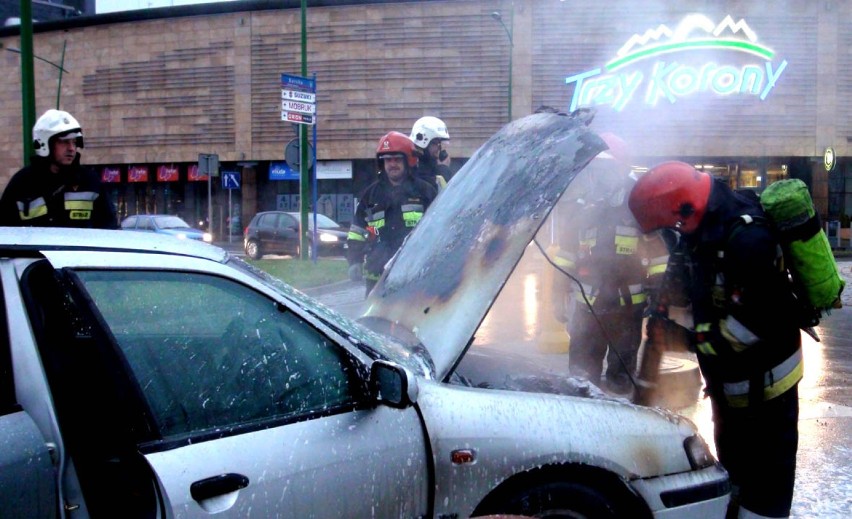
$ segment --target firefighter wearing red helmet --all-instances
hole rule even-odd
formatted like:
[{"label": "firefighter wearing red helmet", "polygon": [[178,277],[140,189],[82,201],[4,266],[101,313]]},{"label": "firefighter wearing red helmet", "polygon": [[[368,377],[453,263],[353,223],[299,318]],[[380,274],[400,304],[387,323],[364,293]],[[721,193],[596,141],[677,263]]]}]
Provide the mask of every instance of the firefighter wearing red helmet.
[{"label": "firefighter wearing red helmet", "polygon": [[[585,192],[570,201],[569,218],[561,221],[555,263],[574,279],[557,274],[554,293],[557,298],[557,318],[566,321],[571,341],[569,368],[572,374],[583,377],[617,394],[630,393],[642,335],[642,324],[647,298],[647,291],[653,288],[664,271],[668,256],[665,245],[657,235],[644,235],[627,207],[627,197],[634,183],[626,143],[615,135],[605,133],[600,135],[610,148],[599,154],[581,174],[587,178]],[[606,357],[606,378],[602,385],[603,364]]]},{"label": "firefighter wearing red helmet", "polygon": [[682,162],[666,162],[651,169],[638,180],[630,195],[628,205],[645,232],[666,228],[678,230],[680,238],[675,256],[684,257],[687,268],[680,269],[695,322],[690,334],[712,404],[718,457],[729,472],[734,489],[732,511],[738,508],[738,517],[789,517],[792,499],[798,438],[798,386],[803,370],[800,334],[793,292],[781,262],[780,245],[756,197],[733,191],[723,182]]},{"label": "firefighter wearing red helmet", "polygon": [[379,139],[376,155],[379,169],[378,178],[360,193],[353,221],[349,230],[347,256],[350,278],[354,281],[365,280],[367,295],[382,275],[385,265],[399,248],[405,238],[421,219],[426,210],[437,195],[436,189],[426,181],[414,177],[412,173],[417,164],[417,159],[414,153],[414,143],[404,134],[393,131]]}]

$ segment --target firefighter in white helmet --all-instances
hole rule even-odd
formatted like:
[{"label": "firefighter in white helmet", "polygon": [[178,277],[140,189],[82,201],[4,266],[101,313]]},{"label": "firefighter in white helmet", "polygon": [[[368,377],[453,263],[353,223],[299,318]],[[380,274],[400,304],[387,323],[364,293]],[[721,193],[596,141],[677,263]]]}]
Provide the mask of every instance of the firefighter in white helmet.
[{"label": "firefighter in white helmet", "polygon": [[65,111],[49,109],[37,120],[33,128],[34,150],[31,165],[21,169],[12,177],[0,198],[0,226],[71,227],[116,229],[117,225],[115,211],[103,190],[100,180],[93,171],[81,167],[79,150],[84,146],[82,128],[76,119]]},{"label": "firefighter in white helmet", "polygon": [[440,191],[446,186],[452,175],[449,165],[451,161],[447,148],[447,144],[450,138],[446,124],[439,118],[432,116],[424,116],[417,120],[413,125],[410,137],[415,146],[415,153],[418,158],[418,164],[415,170],[415,176],[427,181]]}]

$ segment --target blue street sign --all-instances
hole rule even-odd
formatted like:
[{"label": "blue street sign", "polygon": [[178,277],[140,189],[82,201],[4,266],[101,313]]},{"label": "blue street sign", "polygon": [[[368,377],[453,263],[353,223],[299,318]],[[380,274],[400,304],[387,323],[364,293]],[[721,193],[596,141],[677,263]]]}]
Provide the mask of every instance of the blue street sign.
[{"label": "blue street sign", "polygon": [[316,88],[316,83],[314,79],[304,77],[285,74],[281,74],[281,83],[282,89],[300,89],[311,92],[315,92]]},{"label": "blue street sign", "polygon": [[300,180],[300,172],[291,168],[286,162],[271,162],[269,170],[269,180]]},{"label": "blue street sign", "polygon": [[240,189],[240,185],[241,181],[240,173],[236,171],[222,171],[222,187],[225,189]]}]

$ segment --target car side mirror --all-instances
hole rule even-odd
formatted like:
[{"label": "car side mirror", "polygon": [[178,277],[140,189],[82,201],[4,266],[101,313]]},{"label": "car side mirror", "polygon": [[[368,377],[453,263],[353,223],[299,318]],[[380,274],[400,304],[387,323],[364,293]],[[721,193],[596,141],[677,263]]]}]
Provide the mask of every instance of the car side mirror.
[{"label": "car side mirror", "polygon": [[397,364],[377,359],[371,366],[370,375],[370,389],[376,400],[393,408],[405,408],[410,406],[416,401],[417,393],[417,386],[416,379],[412,373]]}]

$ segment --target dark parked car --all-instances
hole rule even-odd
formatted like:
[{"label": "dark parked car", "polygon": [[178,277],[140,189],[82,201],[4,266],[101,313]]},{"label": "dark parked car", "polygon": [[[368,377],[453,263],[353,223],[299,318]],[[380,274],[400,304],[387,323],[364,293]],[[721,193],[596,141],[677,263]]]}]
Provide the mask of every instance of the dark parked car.
[{"label": "dark parked car", "polygon": [[[244,246],[246,254],[253,259],[258,259],[265,254],[274,253],[300,255],[299,232],[300,214],[295,212],[269,211],[256,214],[244,231]],[[323,255],[340,255],[346,247],[346,239],[348,231],[330,218],[321,214],[316,214],[317,231],[317,238],[319,245],[318,254]],[[312,213],[309,217],[309,230],[313,230],[314,221]],[[313,249],[313,232],[309,236],[309,246]],[[308,255],[312,255],[311,249]]]},{"label": "dark parked car", "polygon": [[197,240],[207,242],[212,242],[212,235],[202,230],[190,227],[188,223],[179,217],[172,215],[155,214],[153,215],[135,215],[125,218],[121,223],[121,229],[125,230],[144,231],[170,235],[182,239],[186,239]]}]

